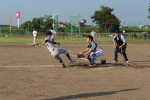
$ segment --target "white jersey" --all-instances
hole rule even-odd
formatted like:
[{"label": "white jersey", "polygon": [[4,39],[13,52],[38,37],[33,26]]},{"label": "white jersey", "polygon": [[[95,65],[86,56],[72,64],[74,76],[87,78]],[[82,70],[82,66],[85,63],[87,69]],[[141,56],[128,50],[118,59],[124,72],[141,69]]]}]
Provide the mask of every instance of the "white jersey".
[{"label": "white jersey", "polygon": [[46,44],[47,42],[47,47],[50,52],[54,51],[56,47],[55,46],[52,40],[53,39],[47,38],[45,38]]},{"label": "white jersey", "polygon": [[91,32],[91,36],[95,37],[96,36],[96,32]]},{"label": "white jersey", "polygon": [[33,37],[36,37],[37,35],[37,31],[33,31]]},{"label": "white jersey", "polygon": [[55,38],[56,32],[54,30],[50,30],[52,33],[51,39],[54,39]]}]

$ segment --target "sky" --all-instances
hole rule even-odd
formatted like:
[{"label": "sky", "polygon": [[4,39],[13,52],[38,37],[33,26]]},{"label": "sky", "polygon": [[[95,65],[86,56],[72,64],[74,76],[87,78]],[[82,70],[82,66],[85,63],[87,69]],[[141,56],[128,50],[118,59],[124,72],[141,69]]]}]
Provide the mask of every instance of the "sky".
[{"label": "sky", "polygon": [[8,17],[10,14],[12,17],[12,25],[17,26],[17,20],[15,16],[15,12],[20,11],[21,15],[20,24],[21,24],[26,21],[33,21],[31,20],[35,17],[38,18],[43,16],[46,15],[51,15],[55,13],[58,13],[59,17],[59,21],[70,21],[69,16],[74,15],[79,15],[81,16],[81,20],[82,19],[88,20],[87,21],[86,25],[90,25],[92,24],[92,20],[91,17],[94,13],[96,10],[100,10],[100,6],[102,6],[103,5],[114,9],[114,11],[112,13],[116,15],[119,19],[121,21],[121,25],[125,24],[133,26],[133,25],[137,24],[150,25],[150,19],[146,18],[149,14],[149,12],[148,12],[150,0],[0,0],[0,25],[8,25],[9,22]]}]

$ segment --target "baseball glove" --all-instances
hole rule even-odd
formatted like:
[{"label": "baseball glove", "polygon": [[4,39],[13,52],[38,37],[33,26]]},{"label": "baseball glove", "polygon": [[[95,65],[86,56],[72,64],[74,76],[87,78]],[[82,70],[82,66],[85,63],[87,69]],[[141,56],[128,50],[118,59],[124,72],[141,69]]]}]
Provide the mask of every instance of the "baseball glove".
[{"label": "baseball glove", "polygon": [[78,59],[79,58],[83,58],[85,56],[82,54],[77,54]]}]

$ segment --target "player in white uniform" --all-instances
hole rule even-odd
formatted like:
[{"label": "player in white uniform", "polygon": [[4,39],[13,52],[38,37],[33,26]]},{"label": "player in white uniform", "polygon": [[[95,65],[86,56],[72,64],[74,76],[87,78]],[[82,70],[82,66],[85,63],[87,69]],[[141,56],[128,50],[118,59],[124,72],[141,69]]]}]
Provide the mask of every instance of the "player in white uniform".
[{"label": "player in white uniform", "polygon": [[52,26],[50,30],[52,34],[51,37],[52,41],[54,41],[56,35],[56,31],[52,29],[54,28]]},{"label": "player in white uniform", "polygon": [[91,33],[90,33],[93,38],[93,41],[96,41],[96,33],[94,29]]},{"label": "player in white uniform", "polygon": [[86,43],[89,43],[87,47],[87,49],[86,49],[82,52],[81,52],[78,54],[88,55],[88,60],[90,61],[90,65],[88,66],[96,66],[96,58],[103,55],[103,49],[93,41],[93,37],[92,36],[88,36],[86,41],[88,42]]},{"label": "player in white uniform", "polygon": [[38,45],[37,40],[37,38],[38,34],[35,28],[33,28],[33,32],[32,35],[34,39],[33,42],[33,46]]},{"label": "player in white uniform", "polygon": [[75,62],[75,60],[71,59],[69,54],[67,50],[63,49],[56,48],[54,44],[58,44],[59,46],[59,43],[53,42],[51,38],[52,34],[51,31],[47,31],[49,32],[46,32],[46,36],[45,41],[46,42],[42,43],[44,46],[44,43],[47,47],[52,56],[56,58],[58,61],[59,59],[59,61],[62,65],[64,69],[66,66],[63,61],[61,57],[60,58],[59,54],[66,54],[66,55],[70,61],[71,62]]}]

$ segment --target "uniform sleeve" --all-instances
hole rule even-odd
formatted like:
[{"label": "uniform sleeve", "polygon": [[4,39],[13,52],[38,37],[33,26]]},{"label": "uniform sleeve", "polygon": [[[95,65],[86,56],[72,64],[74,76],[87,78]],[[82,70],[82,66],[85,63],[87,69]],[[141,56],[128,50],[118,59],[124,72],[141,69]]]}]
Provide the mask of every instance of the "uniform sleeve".
[{"label": "uniform sleeve", "polygon": [[126,40],[124,36],[122,34],[121,36],[121,40],[124,42],[126,42]]},{"label": "uniform sleeve", "polygon": [[93,50],[95,49],[96,45],[97,44],[93,43],[88,45],[88,49]]},{"label": "uniform sleeve", "polygon": [[45,42],[50,42],[53,41],[49,38],[45,38]]},{"label": "uniform sleeve", "polygon": [[115,41],[116,43],[115,39],[115,35],[113,38],[114,43]]}]

